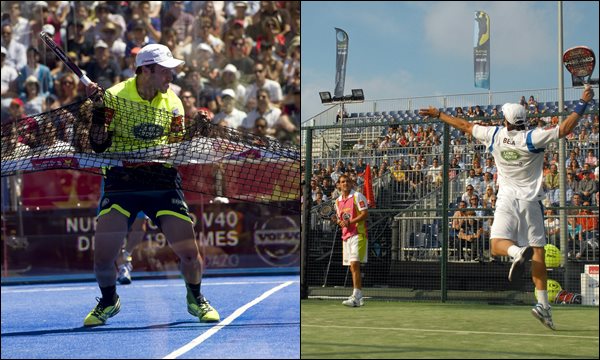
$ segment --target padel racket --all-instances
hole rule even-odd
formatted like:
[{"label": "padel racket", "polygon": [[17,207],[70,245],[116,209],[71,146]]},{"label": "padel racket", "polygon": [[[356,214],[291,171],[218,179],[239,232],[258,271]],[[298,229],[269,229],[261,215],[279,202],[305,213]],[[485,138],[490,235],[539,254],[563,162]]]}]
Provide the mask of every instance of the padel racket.
[{"label": "padel racket", "polygon": [[40,35],[41,38],[48,47],[53,51],[56,56],[76,74],[83,83],[83,84],[87,86],[93,82],[82,72],[82,71],[64,52],[53,40],[49,34],[45,32],[41,32]]},{"label": "padel racket", "polygon": [[567,49],[563,56],[563,62],[568,71],[575,77],[581,80],[584,84],[588,84],[595,67],[595,54],[590,48],[583,46],[578,46]]}]

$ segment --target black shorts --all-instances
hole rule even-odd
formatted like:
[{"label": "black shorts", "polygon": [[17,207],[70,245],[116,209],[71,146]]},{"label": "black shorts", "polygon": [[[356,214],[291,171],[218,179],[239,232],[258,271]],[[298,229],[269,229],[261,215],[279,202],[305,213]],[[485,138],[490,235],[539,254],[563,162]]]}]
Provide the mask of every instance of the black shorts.
[{"label": "black shorts", "polygon": [[138,212],[143,211],[156,225],[160,227],[160,217],[166,215],[174,216],[192,223],[190,216],[188,207],[181,190],[156,190],[152,191],[138,191],[134,192],[128,191],[106,191],[100,201],[99,212],[98,217],[106,214],[111,211],[117,211],[128,218],[128,227],[130,227],[136,219]]}]

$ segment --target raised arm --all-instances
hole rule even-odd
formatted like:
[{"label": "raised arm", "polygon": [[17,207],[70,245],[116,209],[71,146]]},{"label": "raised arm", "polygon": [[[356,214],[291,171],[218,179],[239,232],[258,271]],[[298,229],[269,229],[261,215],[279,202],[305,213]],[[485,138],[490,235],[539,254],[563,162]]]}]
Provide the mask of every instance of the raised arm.
[{"label": "raised arm", "polygon": [[573,112],[560,124],[559,131],[559,137],[562,138],[570,134],[573,130],[577,124],[579,119],[585,111],[588,102],[594,98],[594,92],[590,85],[586,85],[581,98],[575,108]]},{"label": "raised arm", "polygon": [[419,115],[423,116],[427,116],[435,118],[438,118],[451,126],[456,128],[461,131],[468,134],[472,134],[473,124],[463,119],[451,116],[441,112],[436,108],[431,106],[427,109],[419,109]]}]

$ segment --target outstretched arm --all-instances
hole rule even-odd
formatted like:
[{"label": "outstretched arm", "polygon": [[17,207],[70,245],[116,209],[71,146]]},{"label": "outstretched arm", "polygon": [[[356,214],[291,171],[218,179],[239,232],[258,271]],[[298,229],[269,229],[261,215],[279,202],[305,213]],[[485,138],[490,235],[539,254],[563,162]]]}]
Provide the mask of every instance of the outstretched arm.
[{"label": "outstretched arm", "polygon": [[451,116],[441,112],[437,109],[430,106],[429,109],[419,109],[419,115],[425,116],[429,116],[434,118],[438,118],[451,126],[456,128],[461,131],[468,134],[472,134],[473,124],[463,119]]},{"label": "outstretched arm", "polygon": [[562,138],[570,134],[573,130],[577,124],[579,119],[585,111],[588,102],[593,99],[594,92],[590,85],[586,85],[581,98],[575,108],[573,112],[560,124],[559,131],[559,137]]}]

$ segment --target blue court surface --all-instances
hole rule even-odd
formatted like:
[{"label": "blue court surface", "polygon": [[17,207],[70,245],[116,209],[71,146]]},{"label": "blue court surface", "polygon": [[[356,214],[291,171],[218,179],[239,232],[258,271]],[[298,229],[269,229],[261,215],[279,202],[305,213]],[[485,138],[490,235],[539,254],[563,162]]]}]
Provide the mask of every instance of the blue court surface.
[{"label": "blue court surface", "polygon": [[300,358],[300,330],[299,275],[283,276],[264,276],[205,278],[202,282],[202,292],[220,314],[221,323],[201,323],[187,312],[185,297],[186,289],[182,279],[149,280],[135,280],[131,285],[118,285],[117,291],[121,299],[121,311],[103,326],[92,328],[83,328],[83,320],[96,304],[95,298],[101,296],[97,284],[89,282],[81,283],[5,286],[1,290],[1,358],[8,358],[264,358]]}]

